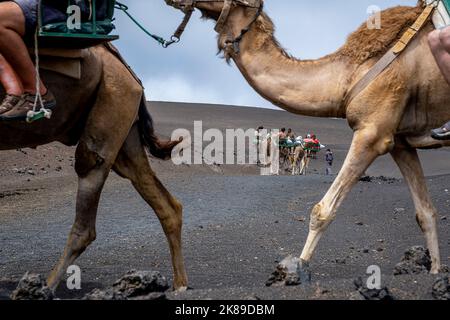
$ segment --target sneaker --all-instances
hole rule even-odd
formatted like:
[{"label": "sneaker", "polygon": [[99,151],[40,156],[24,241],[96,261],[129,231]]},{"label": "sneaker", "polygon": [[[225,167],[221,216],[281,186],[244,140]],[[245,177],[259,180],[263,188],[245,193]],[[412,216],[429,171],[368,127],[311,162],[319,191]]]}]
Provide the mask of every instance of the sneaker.
[{"label": "sneaker", "polygon": [[[20,99],[20,101],[9,111],[4,113],[0,116],[3,120],[14,121],[26,120],[28,112],[33,110],[35,102],[36,95],[28,93],[25,93]],[[46,94],[42,96],[42,100],[44,108],[52,110],[56,105],[56,101],[52,93],[48,90]],[[35,110],[39,112],[39,109]]]},{"label": "sneaker", "polygon": [[9,94],[6,94],[6,95],[3,101],[0,106],[0,115],[10,111],[13,107],[17,105],[20,100],[20,98],[22,97]]},{"label": "sneaker", "polygon": [[436,129],[432,130],[431,135],[434,139],[439,140],[450,140],[450,122],[447,122],[443,127]]}]

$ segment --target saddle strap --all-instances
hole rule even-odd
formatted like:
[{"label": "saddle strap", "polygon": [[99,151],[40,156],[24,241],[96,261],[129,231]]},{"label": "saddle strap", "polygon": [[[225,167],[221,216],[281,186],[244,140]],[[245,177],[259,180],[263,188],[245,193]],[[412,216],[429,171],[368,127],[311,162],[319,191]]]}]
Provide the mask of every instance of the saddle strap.
[{"label": "saddle strap", "polygon": [[119,60],[126,68],[133,77],[140,85],[143,89],[143,84],[141,80],[134,71],[131,67],[126,61],[121,54],[117,48],[109,42],[107,42],[102,45]]},{"label": "saddle strap", "polygon": [[224,3],[222,12],[216,24],[215,30],[217,33],[221,33],[222,32],[226,22],[227,21],[231,10],[232,4],[232,0],[225,0]]},{"label": "saddle strap", "polygon": [[355,98],[372,82],[404,51],[418,33],[425,25],[433,12],[435,8],[435,4],[431,4],[427,6],[412,26],[410,26],[400,39],[378,62],[352,87],[350,91],[348,91],[343,100],[343,106],[348,106],[354,98]]}]

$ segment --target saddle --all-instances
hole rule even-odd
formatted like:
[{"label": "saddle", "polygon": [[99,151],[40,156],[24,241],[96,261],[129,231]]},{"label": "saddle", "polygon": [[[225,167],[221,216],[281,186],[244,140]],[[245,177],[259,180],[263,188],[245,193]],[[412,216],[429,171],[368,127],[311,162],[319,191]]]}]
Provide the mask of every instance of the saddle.
[{"label": "saddle", "polygon": [[[84,58],[86,58],[89,53],[89,49],[73,49],[51,48],[43,48],[39,50],[39,64],[41,69],[55,72],[74,79],[81,80],[81,63]],[[135,72],[132,69],[121,55],[117,48],[110,43],[108,42],[102,44],[105,48],[121,61],[121,62],[140,85],[143,86],[142,82]],[[33,60],[34,60],[34,48],[27,48]]]},{"label": "saddle", "polygon": [[[58,73],[68,77],[73,78],[79,80],[81,79],[81,62],[88,54],[88,49],[73,49],[51,48],[43,48],[39,49],[40,69],[46,70]],[[29,48],[29,53],[34,61],[35,56],[34,52],[34,48]]]}]

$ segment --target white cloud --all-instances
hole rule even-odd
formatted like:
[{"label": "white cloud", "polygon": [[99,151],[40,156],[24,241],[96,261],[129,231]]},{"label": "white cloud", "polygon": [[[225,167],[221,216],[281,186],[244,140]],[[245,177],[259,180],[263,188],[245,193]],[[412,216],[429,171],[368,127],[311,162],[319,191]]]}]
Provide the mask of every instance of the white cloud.
[{"label": "white cloud", "polygon": [[147,99],[157,101],[191,102],[202,103],[216,103],[218,104],[226,102],[224,100],[213,87],[208,88],[208,87],[184,78],[180,76],[171,76],[164,79],[147,79],[144,83]]},{"label": "white cloud", "polygon": [[178,75],[173,75],[163,78],[152,78],[143,80],[147,99],[155,101],[187,102],[194,103],[223,104],[228,105],[251,106],[256,106],[268,108],[274,108],[270,103],[263,100],[255,93],[247,88],[244,83],[244,87],[224,87],[218,86],[213,82],[206,85]]}]

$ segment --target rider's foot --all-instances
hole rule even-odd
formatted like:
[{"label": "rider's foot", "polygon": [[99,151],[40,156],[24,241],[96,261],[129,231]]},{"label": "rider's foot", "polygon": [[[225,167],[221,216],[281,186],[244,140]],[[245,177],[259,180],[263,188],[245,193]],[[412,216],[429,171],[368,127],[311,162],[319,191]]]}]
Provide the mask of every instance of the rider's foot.
[{"label": "rider's foot", "polygon": [[436,129],[432,130],[431,136],[435,139],[438,140],[450,140],[450,121],[443,126],[443,127]]},{"label": "rider's foot", "polygon": [[14,108],[20,100],[21,97],[19,96],[8,94],[7,93],[3,101],[0,106],[0,115],[5,113],[8,112]]},{"label": "rider's foot", "polygon": [[[1,115],[1,118],[4,120],[16,121],[23,120],[27,119],[28,112],[33,111],[36,98],[36,94],[25,93],[20,99],[20,101],[9,111]],[[42,96],[43,108],[52,110],[56,105],[56,101],[52,93],[48,90],[46,94]],[[39,108],[35,110],[39,112]]]}]

